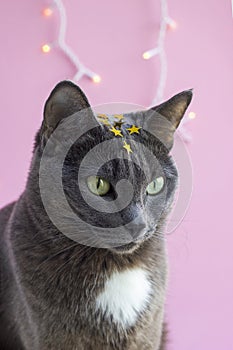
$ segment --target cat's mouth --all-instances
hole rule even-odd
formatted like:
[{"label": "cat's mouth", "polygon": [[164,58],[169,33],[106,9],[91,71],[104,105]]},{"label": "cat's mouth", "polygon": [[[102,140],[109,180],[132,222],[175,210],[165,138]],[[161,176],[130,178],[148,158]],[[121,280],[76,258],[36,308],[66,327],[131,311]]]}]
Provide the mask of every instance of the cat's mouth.
[{"label": "cat's mouth", "polygon": [[111,249],[113,251],[120,254],[129,254],[133,252],[144,242],[149,238],[150,238],[154,231],[155,230],[149,229],[143,237],[132,242],[128,243],[127,244],[118,246]]}]

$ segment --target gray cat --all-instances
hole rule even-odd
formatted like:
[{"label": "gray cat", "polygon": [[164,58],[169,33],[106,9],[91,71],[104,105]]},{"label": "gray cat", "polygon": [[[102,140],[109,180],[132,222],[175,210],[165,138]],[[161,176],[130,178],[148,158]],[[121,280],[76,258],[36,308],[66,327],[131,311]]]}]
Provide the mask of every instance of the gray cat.
[{"label": "gray cat", "polygon": [[[0,318],[0,349],[5,350],[132,350],[165,350],[166,332],[164,324],[164,305],[167,276],[167,262],[163,230],[172,202],[177,182],[177,171],[169,153],[173,143],[173,136],[192,98],[191,90],[184,91],[159,106],[143,111],[114,116],[101,115],[95,116],[84,93],[73,83],[66,81],[58,83],[45,104],[43,124],[36,136],[32,162],[25,190],[18,200],[3,208],[0,213],[1,283]],[[70,139],[73,128],[67,124],[67,133],[61,131],[71,115],[77,129],[84,130],[84,125],[93,122],[94,127],[88,128],[68,149],[62,165],[62,184],[65,197],[71,212],[66,212],[57,194],[55,176],[59,171],[56,161],[63,150],[63,146]],[[110,146],[104,149],[107,155],[119,151],[119,156],[106,159],[98,169],[88,163],[86,169],[88,175],[83,184],[84,191],[93,205],[87,203],[80,190],[79,171],[82,161],[88,152],[108,140]],[[131,188],[132,199],[125,207],[113,212],[104,212],[95,208],[106,205],[110,208],[113,203],[121,204],[117,182],[126,179],[133,185],[123,188],[126,201],[128,194],[127,187]],[[39,177],[43,156],[47,164],[40,174],[50,184],[43,193]],[[79,227],[74,217],[90,227],[90,231]],[[96,238],[96,232],[108,232],[105,245],[104,237]],[[96,152],[96,161],[103,156],[100,152]],[[125,238],[124,231],[131,236],[131,240]],[[48,213],[53,209],[54,218]],[[49,199],[46,204],[43,196]]]}]

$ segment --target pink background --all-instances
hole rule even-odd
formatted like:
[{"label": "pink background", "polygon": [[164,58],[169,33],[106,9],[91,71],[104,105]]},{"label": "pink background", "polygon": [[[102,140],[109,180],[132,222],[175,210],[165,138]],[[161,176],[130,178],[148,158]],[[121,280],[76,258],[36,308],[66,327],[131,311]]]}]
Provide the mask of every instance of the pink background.
[{"label": "pink background", "polygon": [[[170,350],[233,350],[233,270],[232,187],[233,172],[232,159],[232,132],[233,128],[232,105],[233,78],[232,73],[233,52],[232,47],[232,18],[230,1],[204,0],[169,0],[169,13],[178,23],[177,31],[168,31],[166,41],[169,70],[165,94],[166,98],[186,88],[194,87],[195,95],[190,110],[196,112],[197,118],[187,126],[194,138],[188,146],[192,161],[194,176],[194,190],[188,213],[180,226],[168,239],[170,262],[170,281],[167,305],[167,315],[170,331]],[[57,13],[47,20],[40,14],[47,1],[15,0],[2,1],[0,14],[1,72],[0,161],[1,166],[0,181],[0,206],[17,198],[24,188],[30,160],[34,134],[41,124],[43,104],[53,86],[63,78],[72,78],[75,72],[73,67],[60,51],[56,49],[46,55],[39,50],[42,43],[52,41],[57,37],[58,19]],[[159,0],[120,0],[116,1],[64,0],[68,17],[67,41],[86,64],[102,76],[102,84],[96,85],[86,78],[79,82],[93,104],[112,102],[125,102],[149,105],[156,91],[159,73],[158,57],[146,62],[140,55],[147,49],[155,46],[159,25]]]}]

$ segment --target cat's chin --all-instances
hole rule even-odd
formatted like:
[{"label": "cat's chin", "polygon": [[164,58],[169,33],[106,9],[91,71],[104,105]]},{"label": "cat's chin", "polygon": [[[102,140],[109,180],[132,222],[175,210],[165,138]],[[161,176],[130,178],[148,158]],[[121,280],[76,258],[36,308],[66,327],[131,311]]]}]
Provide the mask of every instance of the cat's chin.
[{"label": "cat's chin", "polygon": [[112,248],[111,249],[112,252],[119,254],[130,254],[134,252],[135,250],[139,248],[141,242],[133,242],[123,245]]},{"label": "cat's chin", "polygon": [[111,251],[118,254],[130,254],[137,250],[141,245],[151,237],[154,230],[151,229],[150,231],[149,229],[142,239],[138,239],[137,241],[133,241],[124,245],[122,245],[111,248]]}]

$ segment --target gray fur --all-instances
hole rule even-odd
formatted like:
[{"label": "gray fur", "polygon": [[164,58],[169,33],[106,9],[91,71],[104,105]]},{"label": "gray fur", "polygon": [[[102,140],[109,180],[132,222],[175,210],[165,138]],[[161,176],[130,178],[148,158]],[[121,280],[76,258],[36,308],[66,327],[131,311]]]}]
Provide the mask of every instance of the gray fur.
[{"label": "gray fur", "polygon": [[[61,82],[54,90],[46,103],[43,124],[36,137],[33,158],[25,191],[16,202],[0,210],[1,285],[0,316],[0,349],[5,350],[104,350],[165,350],[164,306],[167,278],[167,261],[163,231],[167,215],[171,206],[177,182],[177,172],[169,153],[171,143],[166,147],[155,137],[150,136],[146,130],[140,133],[141,142],[155,154],[164,171],[167,183],[166,206],[161,214],[156,216],[156,208],[159,204],[159,197],[147,199],[143,194],[147,184],[142,172],[131,163],[120,159],[107,164],[100,170],[100,175],[108,178],[113,184],[126,176],[130,178],[135,188],[133,202],[125,211],[113,215],[99,214],[85,205],[78,193],[75,178],[79,163],[83,155],[95,145],[104,140],[113,138],[106,127],[100,126],[94,129],[73,145],[66,158],[63,171],[64,188],[67,198],[75,213],[96,226],[113,227],[131,220],[139,214],[138,208],[141,208],[139,220],[142,225],[147,224],[153,229],[140,241],[132,245],[114,249],[104,249],[86,246],[71,240],[55,227],[46,213],[41,199],[39,185],[39,166],[44,147],[49,137],[63,119],[74,113],[90,106],[83,92],[71,82]],[[139,317],[135,325],[129,329],[122,329],[95,309],[96,296],[103,290],[106,279],[115,271],[121,271],[143,265],[149,273],[153,289],[152,302]],[[191,100],[191,92],[188,91],[158,109],[175,127],[169,132],[171,137]],[[129,124],[136,119],[139,125],[142,117],[147,118],[143,111],[126,117]],[[154,165],[147,163],[152,179],[157,169],[152,170]],[[143,201],[150,201],[146,213]],[[156,127],[156,121],[152,119],[150,126]],[[62,218],[63,213],[57,202],[59,212]],[[141,161],[143,155],[137,154]]]}]

